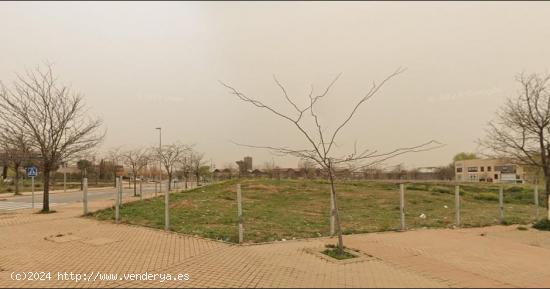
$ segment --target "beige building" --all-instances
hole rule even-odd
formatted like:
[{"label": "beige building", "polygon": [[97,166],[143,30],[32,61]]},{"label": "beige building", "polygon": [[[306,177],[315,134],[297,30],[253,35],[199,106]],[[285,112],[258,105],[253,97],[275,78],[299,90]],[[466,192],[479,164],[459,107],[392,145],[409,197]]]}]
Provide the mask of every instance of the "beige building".
[{"label": "beige building", "polygon": [[500,182],[523,183],[526,178],[525,173],[522,167],[511,163],[503,159],[474,159],[470,160],[464,160],[455,162],[455,181],[472,182]]}]

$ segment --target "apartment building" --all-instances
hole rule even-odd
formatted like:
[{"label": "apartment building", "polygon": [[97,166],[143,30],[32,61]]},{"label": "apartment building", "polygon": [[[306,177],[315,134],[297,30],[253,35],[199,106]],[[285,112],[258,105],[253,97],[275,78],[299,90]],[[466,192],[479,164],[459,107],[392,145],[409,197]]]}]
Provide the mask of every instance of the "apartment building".
[{"label": "apartment building", "polygon": [[523,168],[504,159],[473,159],[471,160],[464,160],[455,162],[455,180],[465,182],[500,182],[523,183],[525,179],[525,172]]}]

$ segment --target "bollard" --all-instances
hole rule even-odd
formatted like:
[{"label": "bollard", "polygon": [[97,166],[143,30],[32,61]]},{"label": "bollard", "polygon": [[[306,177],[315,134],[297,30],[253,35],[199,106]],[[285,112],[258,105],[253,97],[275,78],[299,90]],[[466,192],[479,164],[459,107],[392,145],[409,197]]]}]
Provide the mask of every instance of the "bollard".
[{"label": "bollard", "polygon": [[119,189],[120,185],[119,182],[120,182],[119,178],[116,178],[116,182],[115,197],[115,221],[118,225],[119,221],[120,214],[120,210],[119,208],[120,206],[119,201],[120,203],[119,193]]},{"label": "bollard", "polygon": [[456,219],[456,225],[457,227],[460,226],[460,187],[457,185],[455,188],[455,201]]},{"label": "bollard", "polygon": [[237,195],[238,215],[238,235],[239,243],[242,243],[243,241],[243,227],[242,208],[242,202],[241,185],[239,184],[237,184]]},{"label": "bollard", "polygon": [[36,208],[35,207],[35,184],[34,179],[35,181],[34,175],[32,178],[31,176],[31,180],[32,194],[32,209]]},{"label": "bollard", "polygon": [[538,185],[536,185],[534,189],[534,201],[536,213],[536,218],[538,221],[539,217],[539,198]]},{"label": "bollard", "polygon": [[504,203],[503,199],[504,197],[503,192],[503,188],[504,187],[500,186],[499,191],[499,202],[500,218],[500,222],[501,224],[504,223]]},{"label": "bollard", "polygon": [[165,193],[165,231],[169,231],[170,229],[169,211],[169,196],[170,192],[168,189]]},{"label": "bollard", "polygon": [[405,221],[405,196],[404,198],[405,192],[405,188],[404,184],[400,184],[400,210],[401,226],[401,230],[404,231],[406,230]]},{"label": "bollard", "polygon": [[87,178],[83,178],[83,214],[86,215],[88,214],[88,180]]},{"label": "bollard", "polygon": [[333,236],[334,236],[335,232],[335,214],[334,195],[332,188],[331,186],[330,203],[330,212],[329,216],[330,228],[330,235]]}]

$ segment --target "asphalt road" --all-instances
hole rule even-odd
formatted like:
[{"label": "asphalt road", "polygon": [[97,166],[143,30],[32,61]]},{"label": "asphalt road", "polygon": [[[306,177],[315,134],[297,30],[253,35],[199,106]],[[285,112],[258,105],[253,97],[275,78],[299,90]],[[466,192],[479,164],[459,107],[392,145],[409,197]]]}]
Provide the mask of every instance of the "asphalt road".
[{"label": "asphalt road", "polygon": [[[23,196],[15,196],[4,198],[0,200],[0,212],[17,210],[22,209],[29,209],[32,205],[32,195],[25,195]],[[57,192],[50,194],[49,202],[53,206],[74,203],[78,203],[82,202],[83,196],[83,191],[69,191],[67,192]],[[90,188],[88,191],[88,201],[107,200],[109,199],[114,200],[115,192],[115,187],[109,187],[107,188]],[[143,184],[142,189],[144,196],[148,197],[155,193],[156,188],[154,184]],[[134,192],[133,187],[128,189],[128,184],[125,184],[123,188],[123,196],[133,196]],[[35,207],[42,202],[43,197],[42,192],[37,192],[35,195]],[[162,188],[164,192],[167,188],[167,183],[163,183]],[[184,185],[178,184],[176,189],[181,189]],[[139,183],[136,190],[139,197]],[[189,184],[189,188],[193,187],[193,184]]]}]

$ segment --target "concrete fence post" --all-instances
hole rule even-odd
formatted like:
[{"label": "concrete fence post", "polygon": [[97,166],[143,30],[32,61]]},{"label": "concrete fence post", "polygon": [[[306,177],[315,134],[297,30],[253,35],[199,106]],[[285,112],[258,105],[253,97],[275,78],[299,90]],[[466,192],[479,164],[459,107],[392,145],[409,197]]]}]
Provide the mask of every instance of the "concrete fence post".
[{"label": "concrete fence post", "polygon": [[535,185],[534,192],[534,201],[536,213],[536,218],[538,221],[539,217],[539,198],[538,185]]},{"label": "concrete fence post", "polygon": [[237,184],[237,196],[238,216],[238,237],[239,243],[242,243],[243,241],[243,226],[242,207],[242,200],[241,185],[239,184]]},{"label": "concrete fence post", "polygon": [[500,186],[499,189],[499,202],[500,218],[500,222],[501,224],[504,223],[504,197],[503,186]]},{"label": "concrete fence post", "polygon": [[460,187],[457,185],[455,188],[455,201],[456,219],[456,226],[460,226],[460,221],[461,223],[460,216]]},{"label": "concrete fence post", "polygon": [[88,178],[83,178],[83,213],[84,215],[88,214]]},{"label": "concrete fence post", "polygon": [[333,236],[335,235],[335,207],[333,194],[335,193],[333,191],[331,187],[330,202],[330,212],[329,216],[330,230],[330,235]]},{"label": "concrete fence post", "polygon": [[167,189],[165,193],[165,231],[169,231],[170,229],[170,223],[169,206],[169,200],[170,190]]},{"label": "concrete fence post", "polygon": [[401,230],[404,231],[406,230],[405,221],[405,186],[404,184],[400,184],[400,212],[401,226]]},{"label": "concrete fence post", "polygon": [[119,178],[116,178],[116,182],[115,197],[115,221],[118,225],[119,221],[120,213],[120,208],[119,210],[120,205],[119,190],[120,186],[119,182],[120,182]]},{"label": "concrete fence post", "polygon": [[121,207],[123,204],[123,178],[121,175],[119,183],[119,203]]}]

